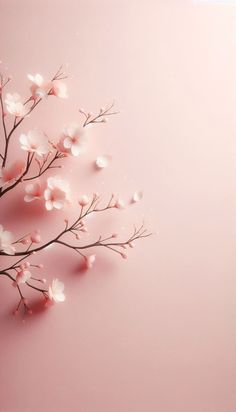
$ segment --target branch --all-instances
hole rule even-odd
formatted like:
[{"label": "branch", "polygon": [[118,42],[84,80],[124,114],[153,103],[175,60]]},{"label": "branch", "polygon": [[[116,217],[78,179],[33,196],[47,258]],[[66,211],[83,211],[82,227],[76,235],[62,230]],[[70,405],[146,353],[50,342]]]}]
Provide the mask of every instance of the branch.
[{"label": "branch", "polygon": [[[4,129],[5,139],[6,142],[5,147],[5,152],[3,156],[3,160],[2,167],[4,167],[6,163],[10,140],[12,135],[18,127],[28,115],[32,113],[32,112],[38,105],[43,99],[41,98],[37,99],[39,100],[34,100],[31,95],[24,103],[24,106],[32,100],[33,100],[33,104],[32,105],[29,109],[28,113],[17,121],[18,117],[15,116],[14,122],[12,127],[9,133],[7,133],[4,116],[4,112],[2,98],[2,92],[1,95],[1,100],[0,98],[2,117],[2,121]],[[54,76],[52,77],[51,82],[53,82],[57,80],[61,80],[66,78],[66,77],[62,72],[62,66],[60,66],[60,67]],[[48,96],[52,94],[52,87],[47,93]],[[2,80],[3,78],[1,74],[1,76],[1,84],[2,84]],[[4,87],[8,82],[9,81],[5,82]],[[3,86],[2,85],[1,87],[1,92],[3,88]]]},{"label": "branch", "polygon": [[83,127],[85,127],[89,125],[89,124],[100,123],[104,123],[107,121],[106,116],[114,115],[119,113],[120,112],[112,111],[111,111],[114,106],[114,101],[107,109],[103,108],[101,108],[99,114],[94,116],[93,116],[91,112],[86,113],[83,109],[81,109],[79,110],[81,114],[82,114],[85,116],[85,120],[83,124]]},{"label": "branch", "polygon": [[[75,220],[70,226],[66,220],[66,225],[64,229],[54,238],[42,245],[38,247],[31,250],[30,251],[28,247],[25,251],[16,252],[13,256],[28,256],[36,253],[55,243],[60,243],[77,251],[79,250],[86,249],[97,246],[101,246],[106,247],[111,249],[113,246],[118,247],[122,247],[129,244],[133,241],[140,238],[150,236],[150,234],[146,234],[146,228],[145,230],[143,225],[138,229],[135,228],[133,234],[128,240],[124,242],[120,242],[104,243],[104,241],[109,239],[100,239],[96,242],[89,245],[83,246],[73,246],[64,242],[62,243],[61,239],[65,234],[70,233],[74,235],[78,238],[78,232],[85,232],[85,225],[83,221],[86,217],[92,213],[100,213],[116,207],[116,202],[114,202],[114,195],[112,195],[108,203],[105,207],[97,208],[100,202],[100,198],[95,194],[92,200],[89,205],[85,211],[83,206],[81,206],[80,216]],[[0,251],[0,255],[5,256],[9,256],[4,251]]]},{"label": "branch", "polygon": [[[24,296],[20,287],[15,278],[5,270],[1,271],[0,270],[0,275],[8,277],[13,283],[13,284],[17,289],[18,292],[20,296],[20,299],[18,304],[16,308],[13,312],[13,314],[17,314],[19,311],[21,305],[23,304],[24,309],[24,313],[32,314],[32,311],[28,305],[27,301]],[[33,289],[43,294],[44,297],[47,302],[48,299],[48,291],[45,289],[36,287],[28,282],[25,282],[25,283],[28,287]],[[42,281],[39,279],[31,278],[38,281]]]},{"label": "branch", "polygon": [[4,190],[2,186],[0,189],[0,198],[9,191],[16,187],[20,182],[22,182],[24,176],[27,175],[28,172],[32,163],[32,161],[34,157],[34,153],[28,153],[27,158],[26,166],[25,170],[21,176],[11,185],[9,186],[5,189]]}]

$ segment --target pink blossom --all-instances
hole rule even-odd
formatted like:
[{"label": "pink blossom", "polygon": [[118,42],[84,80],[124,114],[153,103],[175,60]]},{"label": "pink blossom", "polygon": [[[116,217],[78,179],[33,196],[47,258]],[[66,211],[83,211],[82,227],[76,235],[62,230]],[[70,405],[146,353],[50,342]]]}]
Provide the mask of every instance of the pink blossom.
[{"label": "pink blossom", "polygon": [[29,74],[28,76],[29,80],[33,83],[30,89],[33,97],[35,99],[39,98],[43,98],[47,96],[52,87],[52,82],[46,82],[43,77],[39,74],[31,75]]},{"label": "pink blossom", "polygon": [[31,202],[35,200],[40,199],[42,196],[42,189],[40,183],[31,183],[25,187],[25,190],[26,194],[24,197],[24,201],[27,202]]},{"label": "pink blossom", "polygon": [[83,152],[84,152],[85,138],[84,129],[78,126],[78,125],[74,123],[64,130],[64,134],[63,145],[65,149],[69,150],[69,153],[74,156],[77,156]]},{"label": "pink blossom", "polygon": [[21,134],[19,138],[21,144],[21,148],[26,151],[31,153],[35,153],[40,156],[42,156],[48,154],[51,148],[51,147],[46,136],[42,131],[36,130],[30,130],[27,135],[25,134]]},{"label": "pink blossom", "polygon": [[4,230],[2,225],[0,225],[0,250],[7,254],[12,255],[16,254],[15,253],[15,248],[13,245],[13,236],[11,232],[9,231]]},{"label": "pink blossom", "polygon": [[53,208],[58,209],[62,209],[65,205],[69,203],[70,199],[69,194],[70,191],[68,182],[62,179],[58,176],[54,176],[56,177],[51,177],[47,179],[47,187],[44,192],[45,206],[48,211],[52,210]]},{"label": "pink blossom", "polygon": [[85,258],[86,260],[86,267],[87,269],[91,269],[92,268],[94,263],[96,259],[96,255],[92,254],[93,255],[90,255]]},{"label": "pink blossom", "polygon": [[60,81],[57,81],[53,82],[50,94],[54,95],[60,98],[68,98],[68,96],[67,87],[65,83]]},{"label": "pink blossom", "polygon": [[12,93],[14,94],[7,93],[6,95],[5,104],[6,102],[6,107],[9,113],[17,117],[24,117],[27,113],[28,112],[27,108],[24,104],[21,97],[18,93]]},{"label": "pink blossom", "polygon": [[60,281],[57,279],[53,279],[52,283],[49,287],[48,293],[49,295],[49,299],[56,302],[61,302],[65,301],[64,286],[64,284]]},{"label": "pink blossom", "polygon": [[31,275],[30,271],[24,269],[20,271],[19,271],[16,276],[16,283],[18,284],[22,284],[28,282],[31,277]]},{"label": "pink blossom", "polygon": [[11,166],[2,168],[0,171],[0,186],[4,186],[5,185],[11,183],[15,181],[21,176],[23,172],[25,167],[25,163],[24,162],[19,160],[20,161],[15,161]]}]

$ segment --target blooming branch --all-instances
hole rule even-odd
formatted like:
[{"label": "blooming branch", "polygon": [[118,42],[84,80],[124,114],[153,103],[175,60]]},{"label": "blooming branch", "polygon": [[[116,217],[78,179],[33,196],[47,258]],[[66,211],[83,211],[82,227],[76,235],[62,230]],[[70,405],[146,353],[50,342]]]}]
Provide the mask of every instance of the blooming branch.
[{"label": "blooming branch", "polygon": [[[0,155],[2,163],[0,171],[0,198],[14,189],[20,184],[26,182],[24,198],[25,202],[43,201],[48,212],[53,209],[60,210],[67,204],[71,202],[69,182],[57,175],[49,175],[45,183],[39,180],[46,173],[62,167],[61,161],[69,156],[80,156],[86,149],[86,137],[85,128],[96,123],[106,123],[107,117],[119,113],[114,110],[114,103],[106,108],[102,108],[95,115],[82,109],[78,110],[85,118],[81,126],[75,123],[70,124],[62,133],[57,142],[51,141],[44,131],[38,130],[32,130],[19,135],[19,144],[26,157],[25,161],[20,160],[9,164],[9,151],[11,139],[24,119],[31,114],[39,103],[49,96],[56,96],[60,98],[68,98],[66,85],[61,81],[66,78],[61,67],[49,82],[39,74],[27,76],[31,83],[30,89],[31,95],[24,100],[16,93],[7,93],[4,101],[3,94],[4,90],[10,81],[10,76],[5,81],[3,75],[0,76],[0,102],[4,153]],[[90,200],[86,194],[78,199],[79,209],[78,215],[72,223],[69,218],[64,221],[64,226],[56,236],[43,243],[38,229],[31,233],[27,233],[15,240],[13,234],[0,225],[0,256],[5,257],[11,256],[14,261],[10,266],[0,268],[0,276],[8,278],[19,293],[19,302],[14,313],[18,313],[21,306],[26,314],[32,312],[23,293],[23,286],[34,290],[42,295],[46,305],[49,301],[60,302],[65,301],[64,284],[56,278],[46,289],[46,279],[34,275],[35,269],[43,269],[43,263],[33,264],[30,260],[32,256],[37,255],[43,250],[53,244],[59,245],[70,249],[79,254],[84,261],[86,268],[89,269],[95,264],[96,254],[87,254],[86,251],[100,247],[111,250],[126,260],[127,256],[126,249],[133,247],[136,240],[150,236],[143,224],[138,228],[134,227],[133,233],[124,241],[118,241],[118,235],[114,233],[107,237],[100,235],[96,241],[84,245],[83,233],[87,232],[86,220],[89,215],[106,212],[111,209],[121,209],[125,206],[123,201],[112,194],[108,203],[103,206],[99,194],[94,194]],[[104,156],[96,163],[102,168],[108,164],[108,157]],[[6,122],[6,116],[13,116],[13,122],[8,131]],[[136,202],[142,198],[142,192],[136,192],[132,201]],[[37,166],[32,170],[32,165]]]}]

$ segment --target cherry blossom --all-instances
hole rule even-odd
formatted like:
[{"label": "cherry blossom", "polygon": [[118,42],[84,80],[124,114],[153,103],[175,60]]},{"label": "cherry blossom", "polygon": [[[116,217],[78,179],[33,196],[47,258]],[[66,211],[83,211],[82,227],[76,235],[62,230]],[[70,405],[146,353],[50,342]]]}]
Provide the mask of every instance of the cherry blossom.
[{"label": "cherry blossom", "polygon": [[68,149],[73,156],[77,156],[83,152],[84,150],[85,140],[84,129],[80,127],[75,123],[72,123],[69,127],[64,130],[64,137],[63,144],[65,149]]},{"label": "cherry blossom", "polygon": [[68,98],[68,96],[67,87],[65,83],[60,81],[57,81],[52,84],[52,88],[50,94],[52,94],[60,98]]},{"label": "cherry blossom", "polygon": [[56,277],[56,279],[53,279],[52,283],[49,287],[48,291],[49,299],[58,303],[59,302],[63,302],[65,301],[64,286],[63,282],[59,281]]},{"label": "cherry blossom", "polygon": [[[59,176],[49,175],[52,170],[65,167],[61,162],[67,155],[77,156],[84,151],[87,138],[85,131],[93,125],[106,122],[107,117],[118,113],[113,110],[113,103],[107,108],[102,108],[96,113],[80,109],[80,113],[83,117],[80,127],[77,123],[70,124],[61,135],[58,143],[51,142],[41,130],[31,130],[27,133],[20,133],[19,142],[22,150],[26,151],[26,161],[11,161],[10,156],[15,150],[13,142],[26,115],[33,112],[38,105],[45,101],[44,97],[56,96],[60,98],[68,98],[66,85],[61,80],[66,79],[61,66],[51,79],[46,81],[41,74],[29,75],[31,93],[24,101],[18,93],[6,94],[6,110],[2,101],[0,108],[0,117],[2,125],[2,135],[0,161],[0,199],[12,190],[25,186],[24,201],[30,203],[35,200],[42,198],[45,203],[46,210],[61,209],[70,202],[70,188],[68,182]],[[61,302],[65,301],[64,284],[57,279],[53,279],[49,288],[45,285],[46,280],[37,275],[37,271],[43,268],[41,261],[37,261],[38,255],[42,252],[59,245],[74,251],[83,258],[84,268],[91,269],[96,261],[96,255],[88,253],[95,248],[104,249],[115,252],[125,259],[133,246],[135,241],[150,236],[143,224],[139,227],[134,226],[132,234],[124,241],[117,240],[118,234],[114,233],[108,236],[101,234],[93,239],[85,235],[88,230],[85,224],[90,217],[94,217],[116,208],[121,210],[125,205],[123,201],[112,194],[104,204],[99,194],[95,193],[91,196],[78,195],[78,204],[74,214],[63,216],[57,231],[44,241],[38,229],[27,228],[32,222],[26,218],[16,226],[16,230],[22,227],[24,231],[15,240],[12,233],[6,230],[0,224],[0,253],[2,260],[0,271],[0,278],[8,278],[13,285],[20,298],[15,314],[23,307],[25,314],[33,313],[24,294],[26,289],[35,291],[42,295],[45,306],[50,301]],[[112,156],[104,154],[97,157],[94,163],[98,169],[103,169],[109,165]],[[11,77],[6,78],[0,72],[0,87],[1,93],[9,82]],[[142,196],[142,192],[135,192],[131,202],[139,201]],[[14,116],[13,120],[6,117],[6,111]],[[16,196],[14,212],[19,209]],[[84,185],[81,181],[77,188],[79,192]],[[10,197],[10,202],[14,201],[14,197]],[[43,177],[47,176],[46,185]],[[21,212],[17,218],[22,219]],[[43,181],[42,186],[39,177]],[[90,224],[89,230],[93,228]],[[16,255],[11,257],[6,255]]]},{"label": "cherry blossom", "polygon": [[27,135],[25,134],[21,134],[19,138],[20,144],[21,144],[21,148],[26,151],[31,153],[35,153],[40,156],[42,156],[48,154],[51,149],[51,147],[46,136],[42,131],[36,130],[30,130]]},{"label": "cherry blossom", "polygon": [[31,272],[28,270],[22,269],[24,270],[19,271],[16,276],[16,283],[18,284],[22,284],[28,282],[31,277]]},{"label": "cherry blossom", "polygon": [[49,177],[47,180],[47,187],[44,192],[45,205],[46,209],[50,211],[54,208],[57,209],[61,209],[67,204],[70,202],[70,195],[69,197],[70,192],[69,185],[67,181],[62,179],[58,176],[54,176],[56,177]]},{"label": "cherry blossom", "polygon": [[35,99],[39,97],[39,98],[43,98],[47,96],[49,94],[48,93],[52,87],[52,82],[45,82],[44,78],[39,74],[31,75],[30,73],[27,78],[33,83],[30,89],[33,97]]},{"label": "cherry blossom", "polygon": [[25,167],[25,163],[22,161],[16,161],[10,166],[1,168],[0,173],[0,185],[1,187],[7,184],[11,183],[15,181],[21,176],[23,172]]},{"label": "cherry blossom", "polygon": [[40,199],[42,196],[42,189],[40,183],[29,183],[25,188],[26,195],[24,197],[24,201],[27,202],[31,202],[35,200]]},{"label": "cherry blossom", "polygon": [[21,97],[18,93],[12,93],[14,94],[7,93],[6,95],[5,104],[6,102],[6,107],[9,113],[17,117],[24,117],[27,113],[28,112],[27,108],[24,104]]},{"label": "cherry blossom", "polygon": [[16,254],[15,253],[15,248],[13,245],[13,236],[11,232],[9,231],[4,230],[2,225],[0,225],[0,250],[7,254],[12,255]]}]

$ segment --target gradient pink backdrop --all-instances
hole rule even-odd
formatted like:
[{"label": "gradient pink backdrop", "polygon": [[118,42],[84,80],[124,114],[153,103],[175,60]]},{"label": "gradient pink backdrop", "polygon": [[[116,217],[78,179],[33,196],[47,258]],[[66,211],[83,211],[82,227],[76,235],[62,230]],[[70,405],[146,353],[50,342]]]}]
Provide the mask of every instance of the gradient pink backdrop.
[{"label": "gradient pink backdrop", "polygon": [[[235,253],[236,231],[236,120],[236,6],[204,4],[181,0],[73,0],[0,0],[1,22],[0,31],[2,60],[14,77],[10,90],[23,92],[27,89],[26,74],[38,72],[50,76],[62,62],[67,65],[70,100],[66,101],[50,100],[25,122],[22,132],[36,125],[55,137],[69,121],[78,119],[78,107],[95,110],[115,98],[121,113],[106,125],[94,129],[90,141],[90,151],[81,160],[72,162],[66,173],[70,175],[78,193],[98,191],[105,194],[115,190],[127,199],[134,190],[143,189],[145,197],[142,203],[114,216],[110,214],[98,222],[96,229],[106,233],[119,227],[124,236],[145,216],[147,224],[160,235],[139,243],[129,254],[128,262],[104,251],[99,251],[97,266],[86,274],[79,273],[77,257],[72,252],[51,249],[42,253],[48,276],[61,278],[66,284],[67,303],[55,307],[45,313],[37,313],[24,323],[9,315],[16,301],[16,293],[5,280],[0,283],[0,412],[50,412],[236,412],[236,276]],[[24,232],[26,215],[28,228],[35,228],[36,218],[45,238],[57,229],[61,216],[57,213],[47,214],[34,205],[30,214],[19,193],[1,206],[1,220],[12,230]],[[112,166],[105,171],[95,174],[91,165],[95,156],[101,153],[113,153]]]}]

